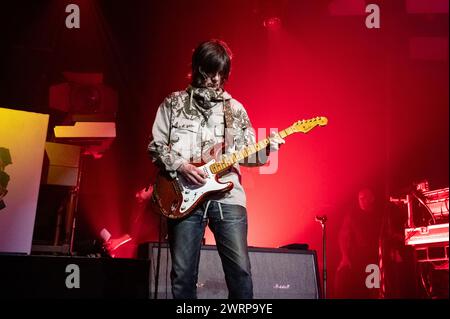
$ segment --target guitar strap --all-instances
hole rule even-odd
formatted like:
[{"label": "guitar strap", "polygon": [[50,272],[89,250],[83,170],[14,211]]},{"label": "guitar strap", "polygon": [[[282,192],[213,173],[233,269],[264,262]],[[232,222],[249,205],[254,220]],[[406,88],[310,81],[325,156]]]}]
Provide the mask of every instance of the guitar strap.
[{"label": "guitar strap", "polygon": [[170,110],[169,124],[168,141],[168,145],[170,145],[171,141],[171,136],[172,126],[173,118],[172,120],[173,114],[173,108],[171,105]]},{"label": "guitar strap", "polygon": [[225,128],[224,133],[226,130],[226,128],[232,128],[233,126],[233,121],[234,121],[231,108],[231,100],[227,99],[229,100],[224,100],[224,108]]},{"label": "guitar strap", "polygon": [[[171,148],[171,135],[173,119],[173,108],[171,105],[170,109],[169,124],[168,140],[168,144]],[[177,174],[177,172],[175,171],[170,171],[169,174],[172,178],[176,178]]]},{"label": "guitar strap", "polygon": [[[224,124],[225,122],[224,129],[224,143],[225,147],[227,142],[226,140],[227,136],[226,137],[227,128],[233,128],[234,116],[233,118],[230,99],[228,100],[224,100]],[[233,170],[237,172],[239,179],[239,182],[241,182],[241,178],[240,174],[236,170],[235,166],[234,168],[232,165],[229,169],[231,171]]]},{"label": "guitar strap", "polygon": [[[234,143],[234,137],[232,136],[226,136],[230,134],[230,133],[234,134],[233,129],[232,131],[234,120],[234,118],[232,112],[231,104],[231,100],[229,98],[228,100],[224,100],[224,130],[223,141],[224,151],[228,146],[229,145],[233,145]],[[227,132],[227,129],[228,128],[231,130]]]}]

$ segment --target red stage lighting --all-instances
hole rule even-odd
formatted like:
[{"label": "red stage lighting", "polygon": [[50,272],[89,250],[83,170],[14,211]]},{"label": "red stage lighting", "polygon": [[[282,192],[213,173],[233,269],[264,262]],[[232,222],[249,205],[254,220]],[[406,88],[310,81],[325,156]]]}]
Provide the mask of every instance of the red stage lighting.
[{"label": "red stage lighting", "polygon": [[269,30],[276,31],[274,30],[279,30],[281,27],[281,19],[278,17],[268,17],[270,18],[266,18],[263,22],[264,27]]},{"label": "red stage lighting", "polygon": [[109,232],[109,231],[104,228],[103,228],[100,233],[100,237],[104,240],[103,246],[104,250],[113,258],[116,257],[116,251],[118,248],[131,241],[133,239],[129,236],[131,235],[125,234],[123,235],[118,238],[112,238],[110,233]]}]

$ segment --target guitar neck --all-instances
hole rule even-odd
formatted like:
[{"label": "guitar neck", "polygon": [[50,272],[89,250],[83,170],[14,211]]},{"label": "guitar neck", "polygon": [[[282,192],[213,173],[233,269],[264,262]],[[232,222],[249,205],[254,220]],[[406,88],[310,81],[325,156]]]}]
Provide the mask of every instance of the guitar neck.
[{"label": "guitar neck", "polygon": [[[226,170],[238,162],[256,153],[262,149],[266,148],[270,144],[269,138],[265,138],[257,143],[250,146],[246,147],[239,151],[223,156],[222,160],[211,165],[210,169],[213,174],[218,174]],[[291,126],[279,132],[278,133],[281,138],[284,138],[296,132],[292,125]]]}]

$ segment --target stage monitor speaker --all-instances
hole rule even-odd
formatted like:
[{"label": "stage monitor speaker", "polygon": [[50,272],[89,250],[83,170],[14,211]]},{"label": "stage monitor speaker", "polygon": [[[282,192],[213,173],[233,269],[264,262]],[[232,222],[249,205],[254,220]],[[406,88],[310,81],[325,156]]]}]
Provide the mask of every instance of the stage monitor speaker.
[{"label": "stage monitor speaker", "polygon": [[[259,248],[249,248],[249,253],[252,272],[255,299],[320,299],[320,288],[316,252],[312,250],[303,251],[299,250]],[[221,261],[216,246],[204,245],[201,250],[197,288],[198,299],[227,299],[228,293]],[[171,267],[170,254],[166,243],[161,248],[157,299],[171,299],[170,271]],[[157,265],[158,247],[157,243],[150,243],[149,252],[151,260],[150,283],[150,298],[155,298],[155,282]]]}]

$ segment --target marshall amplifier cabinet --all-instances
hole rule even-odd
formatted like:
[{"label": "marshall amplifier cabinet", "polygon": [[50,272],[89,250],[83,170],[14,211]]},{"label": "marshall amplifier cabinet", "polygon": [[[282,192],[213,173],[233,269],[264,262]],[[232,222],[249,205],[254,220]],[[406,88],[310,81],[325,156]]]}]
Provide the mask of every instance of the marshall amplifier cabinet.
[{"label": "marshall amplifier cabinet", "polygon": [[[318,299],[320,295],[320,288],[316,252],[311,250],[301,250],[258,248],[249,248],[255,299]],[[224,278],[224,274],[221,262],[216,246],[210,245],[203,245],[201,251],[197,289],[198,299],[225,299],[229,296]],[[157,287],[158,291],[156,298],[161,299],[172,299],[170,279],[171,262],[167,244],[162,245],[160,253],[159,273],[157,273],[158,247],[157,243],[150,243],[148,249],[149,256],[151,260],[150,283],[150,298],[155,298],[154,293]],[[158,278],[158,284],[156,287],[154,278]]]}]

